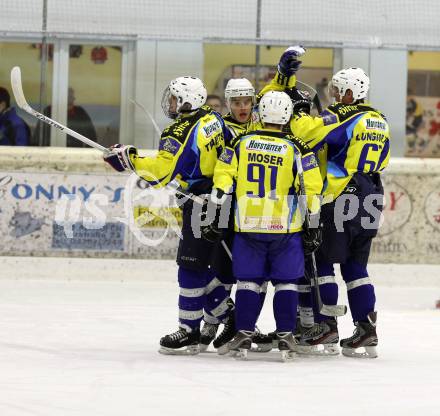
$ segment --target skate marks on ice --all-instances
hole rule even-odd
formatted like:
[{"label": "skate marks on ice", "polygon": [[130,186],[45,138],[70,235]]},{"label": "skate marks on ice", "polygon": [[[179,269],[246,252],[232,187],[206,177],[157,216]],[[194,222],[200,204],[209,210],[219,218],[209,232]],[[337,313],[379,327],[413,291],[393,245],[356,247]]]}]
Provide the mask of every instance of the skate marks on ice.
[{"label": "skate marks on ice", "polygon": [[[331,407],[339,413],[352,413],[356,408],[356,415],[438,416],[438,388],[440,332],[437,328],[440,317],[438,310],[432,309],[432,298],[440,293],[438,287],[377,287],[378,307],[379,358],[372,360],[348,358],[340,355],[332,357],[298,356],[292,363],[283,364],[277,349],[267,353],[248,353],[248,361],[238,361],[231,357],[217,355],[211,345],[206,353],[193,356],[164,356],[158,353],[160,337],[175,327],[177,315],[175,300],[177,290],[170,276],[164,275],[164,281],[130,283],[45,280],[41,281],[0,279],[0,307],[1,325],[0,348],[0,416],[98,416],[142,415],[219,416],[243,409],[247,414],[269,414],[276,409],[295,407],[296,412],[316,416],[326,414]],[[261,331],[273,331],[270,302],[273,296],[270,292],[261,317]],[[341,337],[350,336],[354,326],[347,315],[338,321]],[[198,408],[181,405],[197,395]],[[428,333],[430,342],[420,342]]]}]

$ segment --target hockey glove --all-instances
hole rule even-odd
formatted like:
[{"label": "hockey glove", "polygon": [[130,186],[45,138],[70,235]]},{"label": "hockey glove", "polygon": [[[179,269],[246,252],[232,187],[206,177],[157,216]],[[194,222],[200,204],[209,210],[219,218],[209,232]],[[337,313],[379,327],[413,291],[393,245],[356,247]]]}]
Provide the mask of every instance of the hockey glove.
[{"label": "hockey glove", "polygon": [[322,243],[322,225],[319,221],[319,218],[313,218],[312,214],[309,219],[304,226],[304,230],[302,235],[304,252],[305,255],[309,255],[315,252],[319,248]]},{"label": "hockey glove", "polygon": [[214,221],[214,222],[206,226],[202,226],[201,229],[202,238],[207,241],[213,243],[217,241],[220,237],[222,234],[221,230],[218,227],[218,223]]},{"label": "hockey glove", "polygon": [[294,87],[285,91],[289,96],[292,102],[293,108],[293,113],[298,114],[302,112],[309,114],[311,109],[312,101],[310,94],[306,91],[301,91]]},{"label": "hockey glove", "polygon": [[297,59],[302,56],[306,51],[304,47],[297,45],[299,46],[294,46],[287,48],[281,57],[278,66],[278,72],[284,76],[289,77],[295,74],[298,70],[300,66],[302,61]]},{"label": "hockey glove", "polygon": [[104,155],[104,161],[108,163],[112,168],[119,172],[122,172],[126,170],[135,171],[135,168],[130,159],[130,155],[137,155],[137,150],[134,146],[120,144],[116,144],[111,146],[108,154]]},{"label": "hockey glove", "polygon": [[[201,218],[202,223],[207,221],[208,213],[214,212],[212,220],[209,224],[201,227],[201,232],[202,238],[210,242],[215,242],[219,239],[223,232],[219,229],[220,213],[222,208],[222,204],[227,200],[228,195],[222,191],[218,189],[213,189],[209,199],[206,202],[203,208]],[[216,208],[213,211],[212,205]]]}]

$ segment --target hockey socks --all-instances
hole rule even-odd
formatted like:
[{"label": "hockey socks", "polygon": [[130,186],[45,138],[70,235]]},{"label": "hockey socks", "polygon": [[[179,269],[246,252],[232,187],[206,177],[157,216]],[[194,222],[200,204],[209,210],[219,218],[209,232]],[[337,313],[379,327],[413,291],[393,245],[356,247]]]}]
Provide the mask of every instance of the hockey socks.
[{"label": "hockey socks", "polygon": [[180,289],[178,307],[179,305],[179,323],[181,327],[186,328],[190,330],[199,328],[203,315],[203,310],[205,303],[205,287],[209,277],[208,272],[201,272],[179,267],[178,274],[178,280]]},{"label": "hockey socks", "polygon": [[273,302],[273,310],[277,328],[277,332],[294,332],[296,324],[297,310],[298,298],[297,285],[295,284],[296,280],[288,281],[275,281],[273,283],[275,287],[275,292]]},{"label": "hockey socks", "polygon": [[[317,265],[318,276],[317,281],[319,287],[321,298],[323,303],[327,305],[336,305],[338,300],[338,286],[335,279],[334,269],[332,264],[319,261],[318,260]],[[321,322],[329,318],[328,317],[320,314],[317,306],[314,300],[314,295],[313,298],[313,308],[316,322]],[[311,289],[315,291],[315,288]]]},{"label": "hockey socks", "polygon": [[265,281],[262,279],[256,279],[251,281],[243,280],[238,281],[236,293],[235,306],[236,326],[237,330],[242,330],[254,332],[256,323],[260,312],[261,303],[260,298],[261,286]]},{"label": "hockey socks", "polygon": [[374,289],[366,268],[367,267],[351,260],[341,265],[341,271],[344,281],[346,282],[348,299],[352,317],[354,322],[363,321],[367,321],[367,317],[370,312],[374,311],[376,298]]}]

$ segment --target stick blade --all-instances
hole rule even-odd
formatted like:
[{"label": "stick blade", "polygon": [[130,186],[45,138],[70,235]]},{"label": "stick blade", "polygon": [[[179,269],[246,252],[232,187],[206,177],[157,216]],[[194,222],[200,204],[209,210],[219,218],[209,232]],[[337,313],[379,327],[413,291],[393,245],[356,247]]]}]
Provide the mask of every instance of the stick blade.
[{"label": "stick blade", "polygon": [[323,304],[320,310],[321,315],[330,316],[336,317],[345,315],[347,311],[347,306],[343,305],[327,305]]},{"label": "stick blade", "polygon": [[23,91],[21,77],[21,71],[20,67],[16,66],[12,68],[11,73],[11,83],[12,89],[15,99],[16,102],[19,107],[23,109],[28,106],[28,104],[25,98]]}]

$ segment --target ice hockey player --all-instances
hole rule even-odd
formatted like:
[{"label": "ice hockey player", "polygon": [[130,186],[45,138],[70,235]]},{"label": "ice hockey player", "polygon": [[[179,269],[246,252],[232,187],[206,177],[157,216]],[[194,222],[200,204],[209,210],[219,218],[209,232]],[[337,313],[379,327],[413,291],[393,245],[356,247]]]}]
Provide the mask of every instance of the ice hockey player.
[{"label": "ice hockey player", "polygon": [[[381,211],[383,207],[383,190],[380,174],[388,165],[390,153],[390,131],[385,116],[365,101],[369,88],[370,79],[361,68],[347,68],[335,73],[329,86],[329,94],[336,101],[317,117],[309,116],[310,104],[301,93],[294,88],[289,92],[293,100],[294,115],[290,123],[292,133],[303,139],[316,151],[324,151],[326,164],[321,219],[323,225],[323,242],[316,255],[319,288],[324,304],[336,305],[338,294],[333,265],[339,262],[342,276],[347,286],[349,304],[355,328],[353,336],[341,340],[342,354],[352,357],[376,357],[377,336],[376,332],[375,291],[367,271],[367,265],[372,242],[377,233]],[[300,342],[302,351],[313,353],[320,352],[333,354],[338,352],[337,345],[339,338],[336,320],[319,314],[315,316],[316,325],[303,335]]]},{"label": "ice hockey player", "polygon": [[[288,136],[280,130],[289,122],[292,112],[291,100],[285,93],[272,91],[262,97],[258,108],[264,128],[236,138],[221,154],[215,170],[213,198],[221,210],[221,203],[234,191],[238,202],[235,206],[235,232],[233,250],[233,271],[237,281],[236,304],[236,322],[237,334],[227,345],[230,350],[240,351],[244,356],[250,348],[260,307],[260,287],[269,279],[275,287],[274,310],[279,350],[284,351],[287,358],[294,353],[296,342],[293,336],[296,322],[297,302],[296,282],[304,273],[304,256],[301,235],[301,222],[297,207],[298,179],[296,173],[295,152],[301,152],[310,210],[314,212],[319,209],[319,201],[311,197],[320,194],[322,187],[322,180],[315,157],[306,144],[292,136]],[[202,229],[205,235],[218,232],[217,220]]]},{"label": "ice hockey player", "polygon": [[[224,93],[228,113],[223,117],[227,128],[225,135],[225,144],[230,144],[234,138],[261,127],[258,111],[256,104],[255,89],[249,80],[245,78],[233,78],[228,81]],[[232,313],[225,323],[224,329],[214,341],[214,346],[221,355],[224,351],[223,346],[232,339],[235,334],[235,327],[234,316]],[[206,312],[204,318],[205,322],[201,332],[201,344],[204,345],[208,344],[213,340],[218,328],[219,321]],[[257,331],[253,338],[253,343],[257,345],[256,351],[269,351],[272,347],[272,342],[271,338]],[[233,218],[232,218],[230,230],[223,231],[223,239],[232,247],[233,229]],[[267,288],[267,281],[261,288],[260,299],[263,306]],[[226,271],[221,274],[226,277],[231,275],[230,271]],[[215,250],[219,254],[221,259],[224,250]],[[235,281],[222,281],[222,284],[235,283]],[[220,269],[221,265],[216,268]]]},{"label": "ice hockey player", "polygon": [[[155,187],[164,186],[176,178],[185,186],[187,191],[196,195],[210,194],[212,186],[212,179],[217,158],[224,146],[224,122],[220,116],[205,105],[207,93],[201,79],[186,76],[173,79],[164,92],[162,106],[166,115],[175,121],[162,132],[157,157],[139,157],[136,147],[118,144],[112,147],[110,155],[106,156],[105,160],[118,171],[130,170],[135,172]],[[199,227],[200,216],[193,214],[193,200],[187,200],[183,206],[182,238],[179,243],[177,258],[178,267],[178,280],[180,289],[179,302],[179,329],[174,333],[164,336],[160,341],[160,352],[166,354],[197,354],[200,350],[200,324],[210,283],[216,279],[215,275],[209,268],[214,245],[194,236],[193,229]],[[224,287],[217,287],[215,301],[210,306],[216,309],[216,316],[221,320],[231,313],[228,302],[228,294]]]},{"label": "ice hockey player", "polygon": [[[296,86],[296,74],[302,64],[301,57],[306,53],[306,49],[300,45],[295,45],[286,49],[280,59],[275,76],[268,85],[264,86],[257,98],[269,91],[289,91]],[[299,302],[298,303],[298,316],[295,336],[299,337],[302,332],[313,325],[313,315],[310,282],[304,277],[298,281]],[[277,345],[276,335],[275,331],[268,334],[272,339],[272,343],[275,349]],[[289,131],[288,125],[285,130]]]}]

